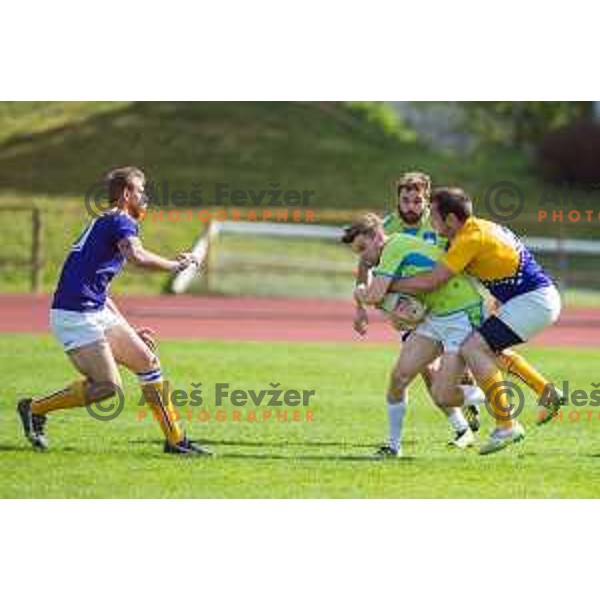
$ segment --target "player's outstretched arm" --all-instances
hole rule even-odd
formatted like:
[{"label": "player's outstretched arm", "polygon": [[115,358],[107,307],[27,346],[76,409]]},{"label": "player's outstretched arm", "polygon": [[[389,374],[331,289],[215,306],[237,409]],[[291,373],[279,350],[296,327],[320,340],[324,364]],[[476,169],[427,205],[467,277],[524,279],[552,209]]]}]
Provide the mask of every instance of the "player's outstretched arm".
[{"label": "player's outstretched arm", "polygon": [[178,272],[186,268],[192,264],[197,264],[197,259],[190,253],[180,253],[175,260],[168,259],[145,249],[138,237],[127,237],[118,242],[119,249],[129,263],[133,264],[143,269],[159,271]]},{"label": "player's outstretched arm", "polygon": [[390,291],[408,294],[413,294],[425,292],[430,292],[436,290],[449,280],[454,274],[449,268],[442,264],[437,264],[433,270],[427,273],[394,281],[390,287]]}]

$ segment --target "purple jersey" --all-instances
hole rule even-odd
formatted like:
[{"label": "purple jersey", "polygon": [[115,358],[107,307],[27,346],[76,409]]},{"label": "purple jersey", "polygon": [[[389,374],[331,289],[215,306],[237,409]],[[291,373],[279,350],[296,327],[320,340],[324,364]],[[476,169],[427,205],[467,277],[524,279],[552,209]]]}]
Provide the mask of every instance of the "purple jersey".
[{"label": "purple jersey", "polygon": [[122,269],[125,259],[118,248],[117,243],[126,237],[138,236],[139,224],[126,214],[119,212],[110,212],[92,221],[73,245],[63,267],[51,308],[80,312],[97,311],[104,307],[110,282]]}]

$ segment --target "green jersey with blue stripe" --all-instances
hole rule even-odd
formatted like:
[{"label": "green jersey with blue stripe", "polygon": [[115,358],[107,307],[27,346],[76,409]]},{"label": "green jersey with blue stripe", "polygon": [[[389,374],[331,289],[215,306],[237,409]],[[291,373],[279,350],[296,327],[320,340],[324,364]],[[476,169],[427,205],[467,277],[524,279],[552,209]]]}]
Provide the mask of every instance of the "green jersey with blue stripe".
[{"label": "green jersey with blue stripe", "polygon": [[[402,279],[433,270],[444,253],[441,248],[413,235],[400,233],[390,236],[385,245],[378,266],[373,270],[374,275],[388,277],[394,279]],[[483,310],[483,303],[482,298],[471,278],[465,275],[455,275],[435,291],[415,294],[416,298],[422,302],[433,316],[442,316],[461,311],[467,311],[470,315],[474,324],[478,324]]]},{"label": "green jersey with blue stripe", "polygon": [[385,233],[389,236],[398,233],[402,233],[420,238],[429,243],[440,247],[445,250],[447,246],[447,239],[436,232],[431,223],[428,210],[423,215],[419,223],[414,225],[405,223],[397,213],[389,213],[383,220],[383,225]]}]

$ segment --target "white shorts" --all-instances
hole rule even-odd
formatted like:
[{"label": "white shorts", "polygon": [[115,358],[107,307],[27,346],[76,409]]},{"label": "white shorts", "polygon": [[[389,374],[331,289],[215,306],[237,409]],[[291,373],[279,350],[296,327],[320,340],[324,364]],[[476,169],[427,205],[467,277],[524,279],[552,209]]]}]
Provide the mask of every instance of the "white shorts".
[{"label": "white shorts", "polygon": [[123,319],[107,307],[105,307],[98,311],[88,312],[80,312],[55,309],[50,310],[50,324],[53,334],[62,344],[65,350],[68,351],[105,339],[105,331],[117,325],[121,325],[125,323]]},{"label": "white shorts", "polygon": [[442,345],[444,353],[458,353],[462,344],[479,323],[473,322],[466,311],[461,311],[456,313],[445,316],[437,316],[429,315],[414,331],[413,333],[429,338],[438,342]]},{"label": "white shorts", "polygon": [[554,285],[541,288],[518,296],[501,305],[496,315],[499,319],[518,335],[524,342],[557,320],[561,311],[561,299],[558,291]]}]

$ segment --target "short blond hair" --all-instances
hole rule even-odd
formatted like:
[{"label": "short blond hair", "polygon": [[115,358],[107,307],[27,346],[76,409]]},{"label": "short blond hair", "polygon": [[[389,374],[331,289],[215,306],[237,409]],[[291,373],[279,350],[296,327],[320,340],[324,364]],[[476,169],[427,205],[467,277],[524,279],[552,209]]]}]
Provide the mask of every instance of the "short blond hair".
[{"label": "short blond hair", "polygon": [[383,230],[383,221],[377,214],[370,212],[362,215],[355,220],[355,221],[345,228],[341,239],[342,243],[351,244],[358,235],[364,234],[373,237],[378,230]]}]

